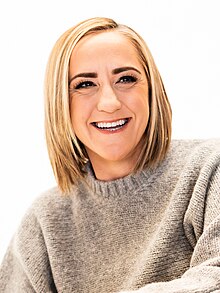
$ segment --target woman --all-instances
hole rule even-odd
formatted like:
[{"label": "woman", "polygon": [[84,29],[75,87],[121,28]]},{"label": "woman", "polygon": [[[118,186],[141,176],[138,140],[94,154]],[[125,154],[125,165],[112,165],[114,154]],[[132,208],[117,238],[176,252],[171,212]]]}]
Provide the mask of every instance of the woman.
[{"label": "woman", "polygon": [[149,50],[141,37],[131,29],[106,18],[94,18],[85,21],[72,28],[62,35],[53,48],[47,68],[45,85],[46,107],[46,135],[50,159],[58,183],[58,187],[48,191],[36,200],[25,216],[8,250],[1,267],[0,286],[1,292],[82,292],[88,293],[121,292],[219,292],[220,288],[220,165],[220,142],[216,140],[204,141],[171,141],[171,111],[161,78]]}]

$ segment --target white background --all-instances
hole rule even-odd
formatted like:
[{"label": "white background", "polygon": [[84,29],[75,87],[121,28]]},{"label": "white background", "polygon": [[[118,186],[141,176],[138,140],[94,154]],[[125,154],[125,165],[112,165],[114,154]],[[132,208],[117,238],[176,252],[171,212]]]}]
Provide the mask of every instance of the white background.
[{"label": "white background", "polygon": [[41,0],[35,1],[25,0],[1,1],[0,10],[0,147],[0,262],[13,234],[16,230],[26,210],[38,195],[55,184],[52,171],[49,162],[44,138],[43,119],[43,82],[45,68],[49,53],[58,37],[70,27],[87,18],[97,16],[113,17],[117,22],[129,25],[143,36],[150,48],[160,71],[173,109],[173,138],[201,138],[220,137],[220,117],[219,113],[220,105],[220,33],[219,0],[155,0],[131,1],[127,0],[95,1]]}]

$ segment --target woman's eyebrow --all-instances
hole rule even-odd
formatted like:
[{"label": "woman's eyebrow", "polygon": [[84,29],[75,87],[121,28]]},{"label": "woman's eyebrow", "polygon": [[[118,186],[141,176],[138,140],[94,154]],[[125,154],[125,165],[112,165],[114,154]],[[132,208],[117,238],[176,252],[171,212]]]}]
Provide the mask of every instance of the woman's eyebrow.
[{"label": "woman's eyebrow", "polygon": [[84,73],[80,73],[74,76],[69,80],[69,84],[75,79],[79,77],[90,78],[97,78],[98,74],[97,76],[97,73],[93,72],[86,72]]},{"label": "woman's eyebrow", "polygon": [[124,67],[116,68],[112,70],[112,74],[118,74],[125,71],[132,70],[133,70],[139,73],[140,74],[142,73],[137,69],[134,67],[130,66],[126,66]]},{"label": "woman's eyebrow", "polygon": [[[69,84],[75,79],[79,77],[90,78],[97,78],[98,76],[99,75],[95,72],[87,72],[83,73],[80,73],[74,76],[69,80]],[[115,75],[125,71],[132,70],[133,70],[139,73],[140,74],[142,73],[137,69],[135,67],[129,66],[124,66],[126,67],[122,67],[116,68],[112,70],[112,74],[114,74]]]}]

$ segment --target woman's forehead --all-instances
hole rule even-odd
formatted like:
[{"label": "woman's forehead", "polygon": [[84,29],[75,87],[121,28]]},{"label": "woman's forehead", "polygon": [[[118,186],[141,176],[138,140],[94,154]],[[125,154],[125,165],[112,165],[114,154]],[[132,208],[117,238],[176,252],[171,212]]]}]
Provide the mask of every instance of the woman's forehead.
[{"label": "woman's forehead", "polygon": [[70,67],[78,68],[80,70],[90,69],[88,68],[95,65],[103,65],[108,64],[114,67],[129,66],[135,65],[136,66],[140,66],[138,55],[136,50],[129,39],[120,33],[116,31],[109,31],[95,34],[92,34],[81,39],[72,52],[70,60]]}]

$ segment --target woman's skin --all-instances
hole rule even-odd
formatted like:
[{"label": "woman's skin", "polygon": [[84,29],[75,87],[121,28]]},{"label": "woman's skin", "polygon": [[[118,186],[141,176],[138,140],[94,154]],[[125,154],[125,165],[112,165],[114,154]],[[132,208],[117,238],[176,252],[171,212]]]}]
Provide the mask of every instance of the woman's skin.
[{"label": "woman's skin", "polygon": [[84,145],[86,149],[97,179],[107,181],[126,176],[132,171],[135,162],[139,154],[141,139],[148,123],[149,116],[148,95],[148,84],[144,69],[139,60],[136,50],[127,38],[118,32],[109,31],[90,35],[82,39],[73,50],[70,61],[69,76],[70,83],[69,87],[71,120],[75,134]]}]

